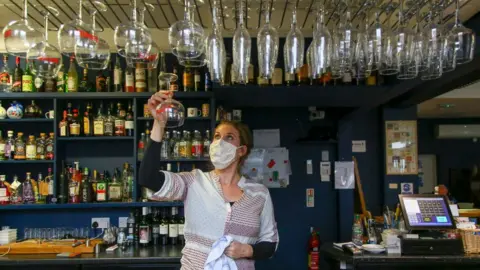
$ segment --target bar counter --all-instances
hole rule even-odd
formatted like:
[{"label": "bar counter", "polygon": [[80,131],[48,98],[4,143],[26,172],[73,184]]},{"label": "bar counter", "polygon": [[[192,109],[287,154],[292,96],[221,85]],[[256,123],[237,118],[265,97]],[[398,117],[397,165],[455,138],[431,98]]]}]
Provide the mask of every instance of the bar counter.
[{"label": "bar counter", "polygon": [[43,270],[49,269],[53,270],[68,269],[87,269],[91,270],[98,269],[106,269],[106,267],[115,267],[115,269],[180,269],[180,259],[182,255],[182,246],[167,246],[165,247],[129,248],[124,251],[119,249],[109,253],[103,251],[97,254],[83,254],[77,257],[69,258],[65,258],[57,257],[56,254],[43,254],[7,255],[0,258],[0,269],[4,270],[17,269],[31,269],[35,266],[35,270]]},{"label": "bar counter", "polygon": [[376,254],[365,252],[361,255],[354,256],[346,253],[334,247],[332,243],[322,245],[320,254],[326,260],[329,265],[331,270],[338,269],[384,270],[405,269],[412,270],[417,269],[454,270],[459,269],[466,270],[480,269],[480,254],[465,255],[433,256],[424,255],[420,256],[386,255],[386,253]]}]

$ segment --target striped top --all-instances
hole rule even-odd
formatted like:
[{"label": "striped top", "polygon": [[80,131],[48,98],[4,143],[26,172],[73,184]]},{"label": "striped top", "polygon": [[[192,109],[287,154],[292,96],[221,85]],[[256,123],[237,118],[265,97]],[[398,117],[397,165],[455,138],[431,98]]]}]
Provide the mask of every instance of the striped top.
[{"label": "striped top", "polygon": [[[161,189],[153,194],[153,199],[160,200],[184,200],[185,221],[184,232],[186,244],[182,251],[183,255],[181,260],[182,270],[191,270],[204,269],[204,265],[213,243],[224,235],[229,235],[236,241],[246,244],[254,244],[260,242],[278,242],[278,234],[273,209],[272,201],[268,190],[264,185],[253,182],[242,177],[237,185],[244,191],[242,197],[232,206],[224,198],[218,175],[212,171],[207,173],[197,169],[190,172],[174,173],[162,170],[165,176],[165,181]],[[249,259],[237,259],[235,262],[239,270],[255,269],[254,261]]]}]

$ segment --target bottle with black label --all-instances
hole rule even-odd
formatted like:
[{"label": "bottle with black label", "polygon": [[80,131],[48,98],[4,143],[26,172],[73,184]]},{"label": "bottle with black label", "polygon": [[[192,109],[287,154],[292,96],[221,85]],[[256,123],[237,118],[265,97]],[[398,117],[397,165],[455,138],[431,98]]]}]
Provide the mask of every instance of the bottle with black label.
[{"label": "bottle with black label", "polygon": [[169,241],[171,245],[177,245],[178,243],[178,225],[176,215],[176,207],[172,207],[171,210],[171,215],[169,225]]},{"label": "bottle with black label", "polygon": [[148,221],[148,207],[142,207],[142,216],[141,220],[139,224],[139,242],[141,246],[146,247],[149,245],[150,233],[151,233],[150,229],[150,225]]},{"label": "bottle with black label", "polygon": [[169,222],[167,216],[167,210],[166,208],[162,208],[161,212],[161,216],[159,226],[159,237],[160,245],[164,246],[168,245],[169,231]]}]

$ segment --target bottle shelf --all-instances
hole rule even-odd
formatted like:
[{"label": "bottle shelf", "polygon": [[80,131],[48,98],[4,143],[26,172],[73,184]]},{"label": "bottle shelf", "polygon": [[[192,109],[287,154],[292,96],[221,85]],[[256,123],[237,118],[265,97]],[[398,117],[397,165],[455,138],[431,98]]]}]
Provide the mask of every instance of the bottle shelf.
[{"label": "bottle shelf", "polygon": [[58,137],[57,140],[60,141],[96,141],[115,140],[134,140],[134,137],[132,136],[100,136],[84,137],[78,136],[80,137]]},{"label": "bottle shelf", "polygon": [[53,163],[56,161],[54,160],[0,160],[0,164],[46,164]]},{"label": "bottle shelf", "polygon": [[[211,119],[211,117],[185,117],[185,121],[202,121],[210,121]],[[140,121],[145,121],[154,120],[154,118],[150,117],[138,117],[137,120]]]},{"label": "bottle shelf", "polygon": [[183,202],[174,202],[166,201],[164,202],[133,202],[129,203],[123,202],[90,203],[68,204],[34,204],[4,205],[0,205],[0,211],[13,210],[39,210],[62,209],[87,209],[110,208],[122,208],[145,207],[164,207],[183,206]]},{"label": "bottle shelf", "polygon": [[[5,93],[0,93],[0,99],[50,99],[54,98],[59,99],[119,99],[142,98],[149,98],[155,93],[151,92],[132,93],[128,92],[78,92],[74,93],[52,92],[36,92],[32,93],[18,92],[11,92]],[[187,92],[177,91],[174,95],[174,99],[208,99],[213,97],[213,92]]]},{"label": "bottle shelf", "polygon": [[[190,159],[184,158],[180,159],[163,159],[159,161],[162,162],[207,162],[211,160],[208,158],[195,158],[197,159],[192,158]],[[141,161],[136,161],[139,163],[141,163]]]},{"label": "bottle shelf", "polygon": [[4,122],[8,123],[23,122],[21,123],[28,122],[44,122],[51,123],[55,120],[54,119],[40,118],[24,118],[20,119],[0,119],[0,123],[4,123]]}]

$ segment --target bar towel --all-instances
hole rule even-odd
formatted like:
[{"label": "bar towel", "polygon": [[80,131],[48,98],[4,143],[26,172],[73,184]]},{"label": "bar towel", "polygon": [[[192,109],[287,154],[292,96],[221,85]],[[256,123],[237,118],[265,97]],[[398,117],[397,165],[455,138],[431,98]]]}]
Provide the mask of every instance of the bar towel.
[{"label": "bar towel", "polygon": [[237,267],[233,259],[229,257],[224,254],[225,249],[230,245],[233,240],[233,237],[226,235],[228,236],[223,236],[212,245],[212,249],[209,254],[205,264],[204,270],[237,270]]}]

